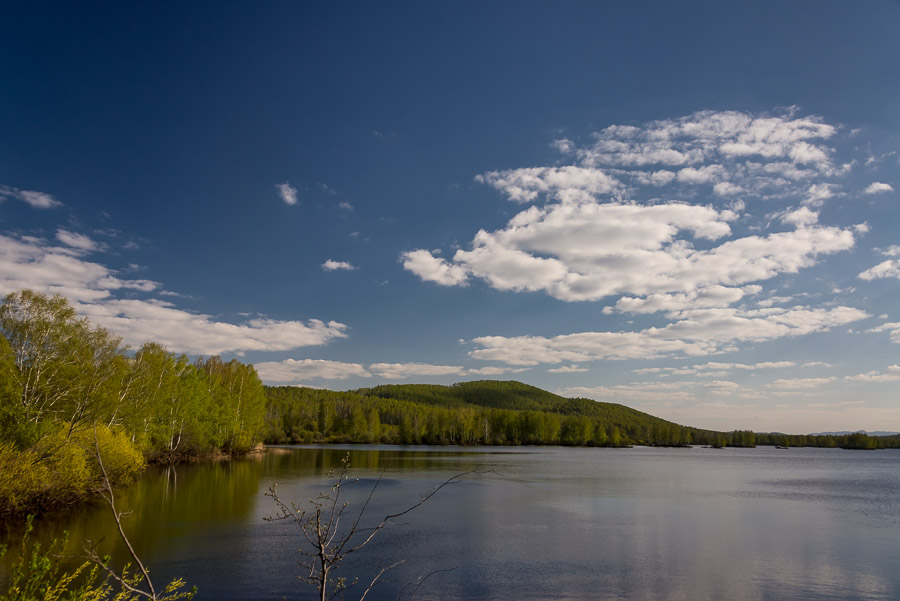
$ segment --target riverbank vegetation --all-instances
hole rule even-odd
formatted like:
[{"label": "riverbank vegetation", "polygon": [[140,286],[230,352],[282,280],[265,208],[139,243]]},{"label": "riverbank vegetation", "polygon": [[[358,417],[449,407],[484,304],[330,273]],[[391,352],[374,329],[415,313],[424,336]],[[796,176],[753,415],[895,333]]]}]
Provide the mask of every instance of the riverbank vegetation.
[{"label": "riverbank vegetation", "polygon": [[150,341],[134,351],[106,329],[91,325],[66,299],[25,290],[7,295],[0,306],[0,518],[78,503],[97,489],[100,473],[88,450],[96,438],[114,484],[131,481],[148,463],[167,463],[246,452],[261,440],[270,443],[370,443],[479,445],[676,446],[752,447],[758,445],[838,447],[860,449],[900,447],[900,436],[875,437],[860,433],[837,436],[810,436],[740,431],[718,432],[676,424],[618,404],[566,398],[514,381],[477,381],[446,385],[385,385],[342,392],[299,387],[264,387],[252,366],[215,357],[191,360]]},{"label": "riverbank vegetation", "polygon": [[253,367],[234,360],[226,362],[217,357],[190,360],[151,342],[134,351],[123,345],[121,339],[80,317],[66,299],[25,290],[5,296],[0,311],[0,518],[77,503],[97,490],[102,475],[91,453],[96,439],[113,484],[130,481],[149,462],[165,463],[215,455],[247,452],[261,439],[265,416],[265,390]]}]

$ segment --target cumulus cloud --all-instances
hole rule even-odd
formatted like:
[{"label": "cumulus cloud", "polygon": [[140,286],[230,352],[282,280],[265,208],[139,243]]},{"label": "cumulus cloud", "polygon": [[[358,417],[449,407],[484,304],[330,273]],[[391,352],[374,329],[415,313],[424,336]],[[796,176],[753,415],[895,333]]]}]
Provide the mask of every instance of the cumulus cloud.
[{"label": "cumulus cloud", "polygon": [[50,294],[60,294],[69,299],[79,313],[123,338],[126,343],[136,346],[149,341],[158,342],[173,351],[207,355],[258,350],[289,350],[311,345],[323,344],[335,338],[345,337],[347,326],[338,322],[308,321],[282,321],[267,319],[252,319],[236,324],[217,320],[210,316],[180,309],[170,302],[157,299],[117,298],[116,293],[162,293],[157,282],[145,279],[129,279],[99,263],[86,260],[83,256],[89,246],[87,237],[61,229],[60,241],[74,245],[56,246],[44,239],[24,236],[0,235],[0,293],[4,294],[26,288]]},{"label": "cumulus cloud", "polygon": [[331,259],[327,259],[321,266],[323,270],[328,271],[332,271],[343,270],[350,271],[358,269],[349,262],[340,261],[336,261]]},{"label": "cumulus cloud", "polygon": [[742,162],[748,160],[786,163],[827,173],[834,169],[831,158],[832,150],[821,142],[836,134],[836,128],[823,122],[817,117],[794,118],[792,111],[776,115],[754,115],[733,111],[701,111],[681,118],[654,121],[638,126],[611,126],[595,134],[592,143],[576,151],[583,164],[633,168],[651,166],[686,167],[706,163]]},{"label": "cumulus cloud", "polygon": [[890,184],[879,182],[874,182],[864,189],[863,193],[869,195],[887,192],[893,192],[894,188]]},{"label": "cumulus cloud", "polygon": [[724,286],[714,285],[686,293],[672,294],[651,294],[644,297],[622,297],[612,306],[604,307],[603,312],[608,314],[613,312],[636,313],[674,312],[692,308],[717,307],[726,307],[738,301],[746,295],[761,293],[761,286],[751,285],[740,288],[732,288]]},{"label": "cumulus cloud", "polygon": [[[674,306],[727,306],[744,296],[741,287],[814,265],[821,257],[853,248],[858,228],[821,225],[815,208],[837,195],[838,185],[831,181],[846,171],[833,160],[834,150],[826,143],[838,130],[816,117],[796,117],[793,111],[777,115],[756,116],[744,113],[703,111],[680,119],[656,121],[637,126],[612,126],[594,135],[591,141],[580,146],[570,140],[558,146],[577,162],[573,165],[523,168],[489,172],[475,178],[520,204],[530,204],[499,230],[478,230],[468,247],[460,248],[448,261],[423,248],[404,253],[404,267],[424,280],[448,286],[465,284],[477,277],[498,290],[541,291],[564,301],[595,301],[620,295],[609,310],[647,312]],[[749,199],[783,199],[789,206],[779,214],[784,231],[738,236],[733,229]],[[728,204],[719,207],[695,202],[698,191]],[[647,189],[651,191],[649,200],[637,201]],[[660,201],[659,187],[671,194]]]},{"label": "cumulus cloud", "polygon": [[216,320],[208,315],[185,311],[166,301],[125,299],[93,303],[74,303],[76,311],[121,336],[127,342],[135,346],[149,341],[158,343],[173,351],[207,355],[253,351],[284,351],[309,346],[323,345],[333,339],[346,337],[347,326],[334,321],[326,322],[315,319],[305,321],[286,321],[258,318],[235,324]]},{"label": "cumulus cloud", "polygon": [[[877,279],[890,278],[895,278],[900,279],[900,259],[888,259],[860,273],[858,277],[863,280],[870,281]],[[892,246],[881,252],[886,256],[900,256],[900,247],[896,246]]]},{"label": "cumulus cloud", "polygon": [[733,239],[708,249],[699,249],[678,234],[686,233],[701,241],[716,241],[731,234],[728,222],[736,216],[730,210],[718,211],[709,207],[674,203],[650,206],[590,203],[556,204],[544,208],[532,207],[514,217],[504,229],[493,232],[478,231],[469,250],[458,249],[451,264],[423,249],[404,254],[404,267],[425,280],[447,285],[461,284],[474,275],[500,290],[529,291],[541,290],[560,300],[573,301],[597,300],[616,294],[639,296],[673,293],[701,294],[701,290],[708,287],[737,286],[774,277],[782,273],[793,273],[814,263],[819,256],[853,248],[854,232],[834,227],[803,226],[795,230]]},{"label": "cumulus cloud", "polygon": [[532,202],[544,195],[549,198],[561,201],[574,201],[593,198],[599,195],[607,195],[622,191],[625,186],[602,170],[575,166],[549,167],[527,168],[490,172],[484,175],[476,176],[476,181],[487,184],[503,192],[510,200],[520,203]]},{"label": "cumulus cloud", "polygon": [[434,256],[429,250],[416,250],[403,253],[401,259],[404,268],[419,276],[422,280],[433,282],[443,286],[465,285],[468,279],[468,274],[465,268],[451,264],[441,258]]},{"label": "cumulus cloud", "polygon": [[798,209],[789,211],[784,214],[781,219],[783,223],[798,226],[810,226],[818,222],[819,214],[805,206]]},{"label": "cumulus cloud", "polygon": [[0,200],[8,198],[14,198],[24,202],[35,208],[44,209],[54,208],[62,205],[62,203],[55,199],[52,195],[43,192],[28,190],[22,190],[8,186],[0,185]]},{"label": "cumulus cloud", "polygon": [[298,190],[287,182],[277,184],[275,187],[279,196],[284,203],[291,206],[297,204],[298,200]]},{"label": "cumulus cloud", "polygon": [[819,207],[823,205],[825,200],[832,198],[834,195],[833,189],[834,185],[826,183],[817,183],[810,186],[804,199],[803,204],[816,207]]},{"label": "cumulus cloud", "polygon": [[790,308],[772,308],[753,310],[743,310],[732,308],[691,310],[680,312],[675,321],[661,328],[650,328],[634,332],[584,332],[553,337],[529,336],[508,337],[502,336],[487,336],[475,338],[472,342],[481,347],[469,352],[470,356],[476,359],[498,361],[513,365],[535,365],[543,363],[583,362],[604,359],[653,358],[684,355],[706,355],[734,349],[737,342],[758,342],[825,331],[833,327],[854,322],[869,317],[865,312],[854,308],[841,306],[828,309],[797,306]]},{"label": "cumulus cloud", "polygon": [[289,384],[320,379],[345,379],[351,377],[371,377],[370,373],[360,364],[325,360],[307,359],[298,360],[292,359],[288,359],[278,362],[264,362],[256,363],[255,367],[261,379],[265,382],[275,384]]}]

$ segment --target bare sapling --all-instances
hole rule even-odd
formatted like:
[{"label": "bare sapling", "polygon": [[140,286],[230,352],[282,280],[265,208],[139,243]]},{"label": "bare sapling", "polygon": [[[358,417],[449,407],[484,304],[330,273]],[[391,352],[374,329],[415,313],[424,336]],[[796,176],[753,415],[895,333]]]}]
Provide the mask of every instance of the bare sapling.
[{"label": "bare sapling", "polygon": [[[403,524],[396,521],[424,504],[446,486],[459,482],[466,476],[476,472],[476,470],[460,473],[450,477],[419,497],[418,501],[398,512],[385,515],[365,525],[366,514],[384,475],[379,475],[359,509],[351,512],[350,503],[344,499],[344,488],[358,480],[350,477],[350,460],[349,453],[343,458],[340,470],[329,475],[334,480],[328,492],[322,492],[302,505],[285,501],[278,495],[277,484],[273,484],[265,494],[272,498],[277,508],[277,514],[264,519],[268,521],[287,520],[297,525],[305,542],[298,550],[303,559],[304,574],[300,579],[317,587],[319,601],[333,601],[344,598],[345,593],[358,585],[366,585],[360,590],[359,601],[363,601],[386,573],[404,563],[404,559],[382,567],[367,583],[360,583],[358,578],[347,579],[337,573],[343,562],[351,555],[362,550],[386,527]],[[450,570],[436,570],[405,586],[400,595],[408,594],[407,599],[412,600],[420,588],[431,575]]]}]

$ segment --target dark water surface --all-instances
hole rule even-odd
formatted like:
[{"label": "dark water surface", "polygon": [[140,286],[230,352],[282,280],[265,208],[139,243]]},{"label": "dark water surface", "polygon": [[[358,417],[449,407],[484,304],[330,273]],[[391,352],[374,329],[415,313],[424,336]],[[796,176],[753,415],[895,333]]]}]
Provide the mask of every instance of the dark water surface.
[{"label": "dark water surface", "polygon": [[[256,458],[151,471],[119,495],[120,505],[133,511],[124,524],[158,584],[177,575],[200,588],[199,600],[313,599],[314,591],[296,578],[304,572],[298,564],[302,535],[293,523],[264,521],[276,508],[263,493],[276,481],[281,497],[301,503],[329,487],[327,475],[349,451],[354,475],[361,480],[350,489],[350,509],[358,507],[378,475],[384,475],[368,512],[375,518],[411,504],[434,486],[460,471],[481,471],[445,489],[403,520],[408,523],[381,532],[371,545],[343,565],[344,575],[370,579],[381,567],[405,559],[367,599],[397,599],[404,584],[440,569],[418,591],[416,599],[520,601],[534,599],[729,600],[900,600],[900,451],[855,452],[832,449],[618,449],[331,446],[274,448]],[[74,541],[104,537],[101,550],[124,558],[108,509],[90,506],[39,528],[39,538],[65,528]],[[0,567],[0,579],[8,578],[8,562]]]}]

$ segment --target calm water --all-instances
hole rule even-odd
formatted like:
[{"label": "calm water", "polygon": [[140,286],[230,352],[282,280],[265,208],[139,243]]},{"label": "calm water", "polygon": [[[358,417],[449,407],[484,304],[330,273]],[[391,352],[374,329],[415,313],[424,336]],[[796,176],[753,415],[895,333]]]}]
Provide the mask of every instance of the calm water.
[{"label": "calm water", "polygon": [[[311,599],[314,591],[297,580],[301,533],[292,523],[263,521],[275,508],[263,492],[277,481],[281,497],[301,503],[328,487],[327,474],[349,450],[354,476],[360,478],[348,500],[357,507],[379,474],[385,474],[369,511],[373,518],[409,505],[445,478],[470,469],[481,471],[445,489],[405,519],[407,523],[382,532],[369,547],[341,568],[347,576],[371,577],[381,567],[406,559],[368,599],[397,599],[404,584],[440,569],[418,591],[417,599],[475,600],[584,599],[680,600],[900,600],[900,451],[857,452],[826,449],[649,449],[489,448],[355,446],[343,448],[283,447],[251,459],[152,472],[119,495],[120,503],[133,511],[125,526],[158,583],[178,574],[199,587],[201,600]],[[103,536],[103,550],[122,556],[107,509],[89,507],[57,523],[42,525],[40,537],[65,527],[74,541]]]}]

